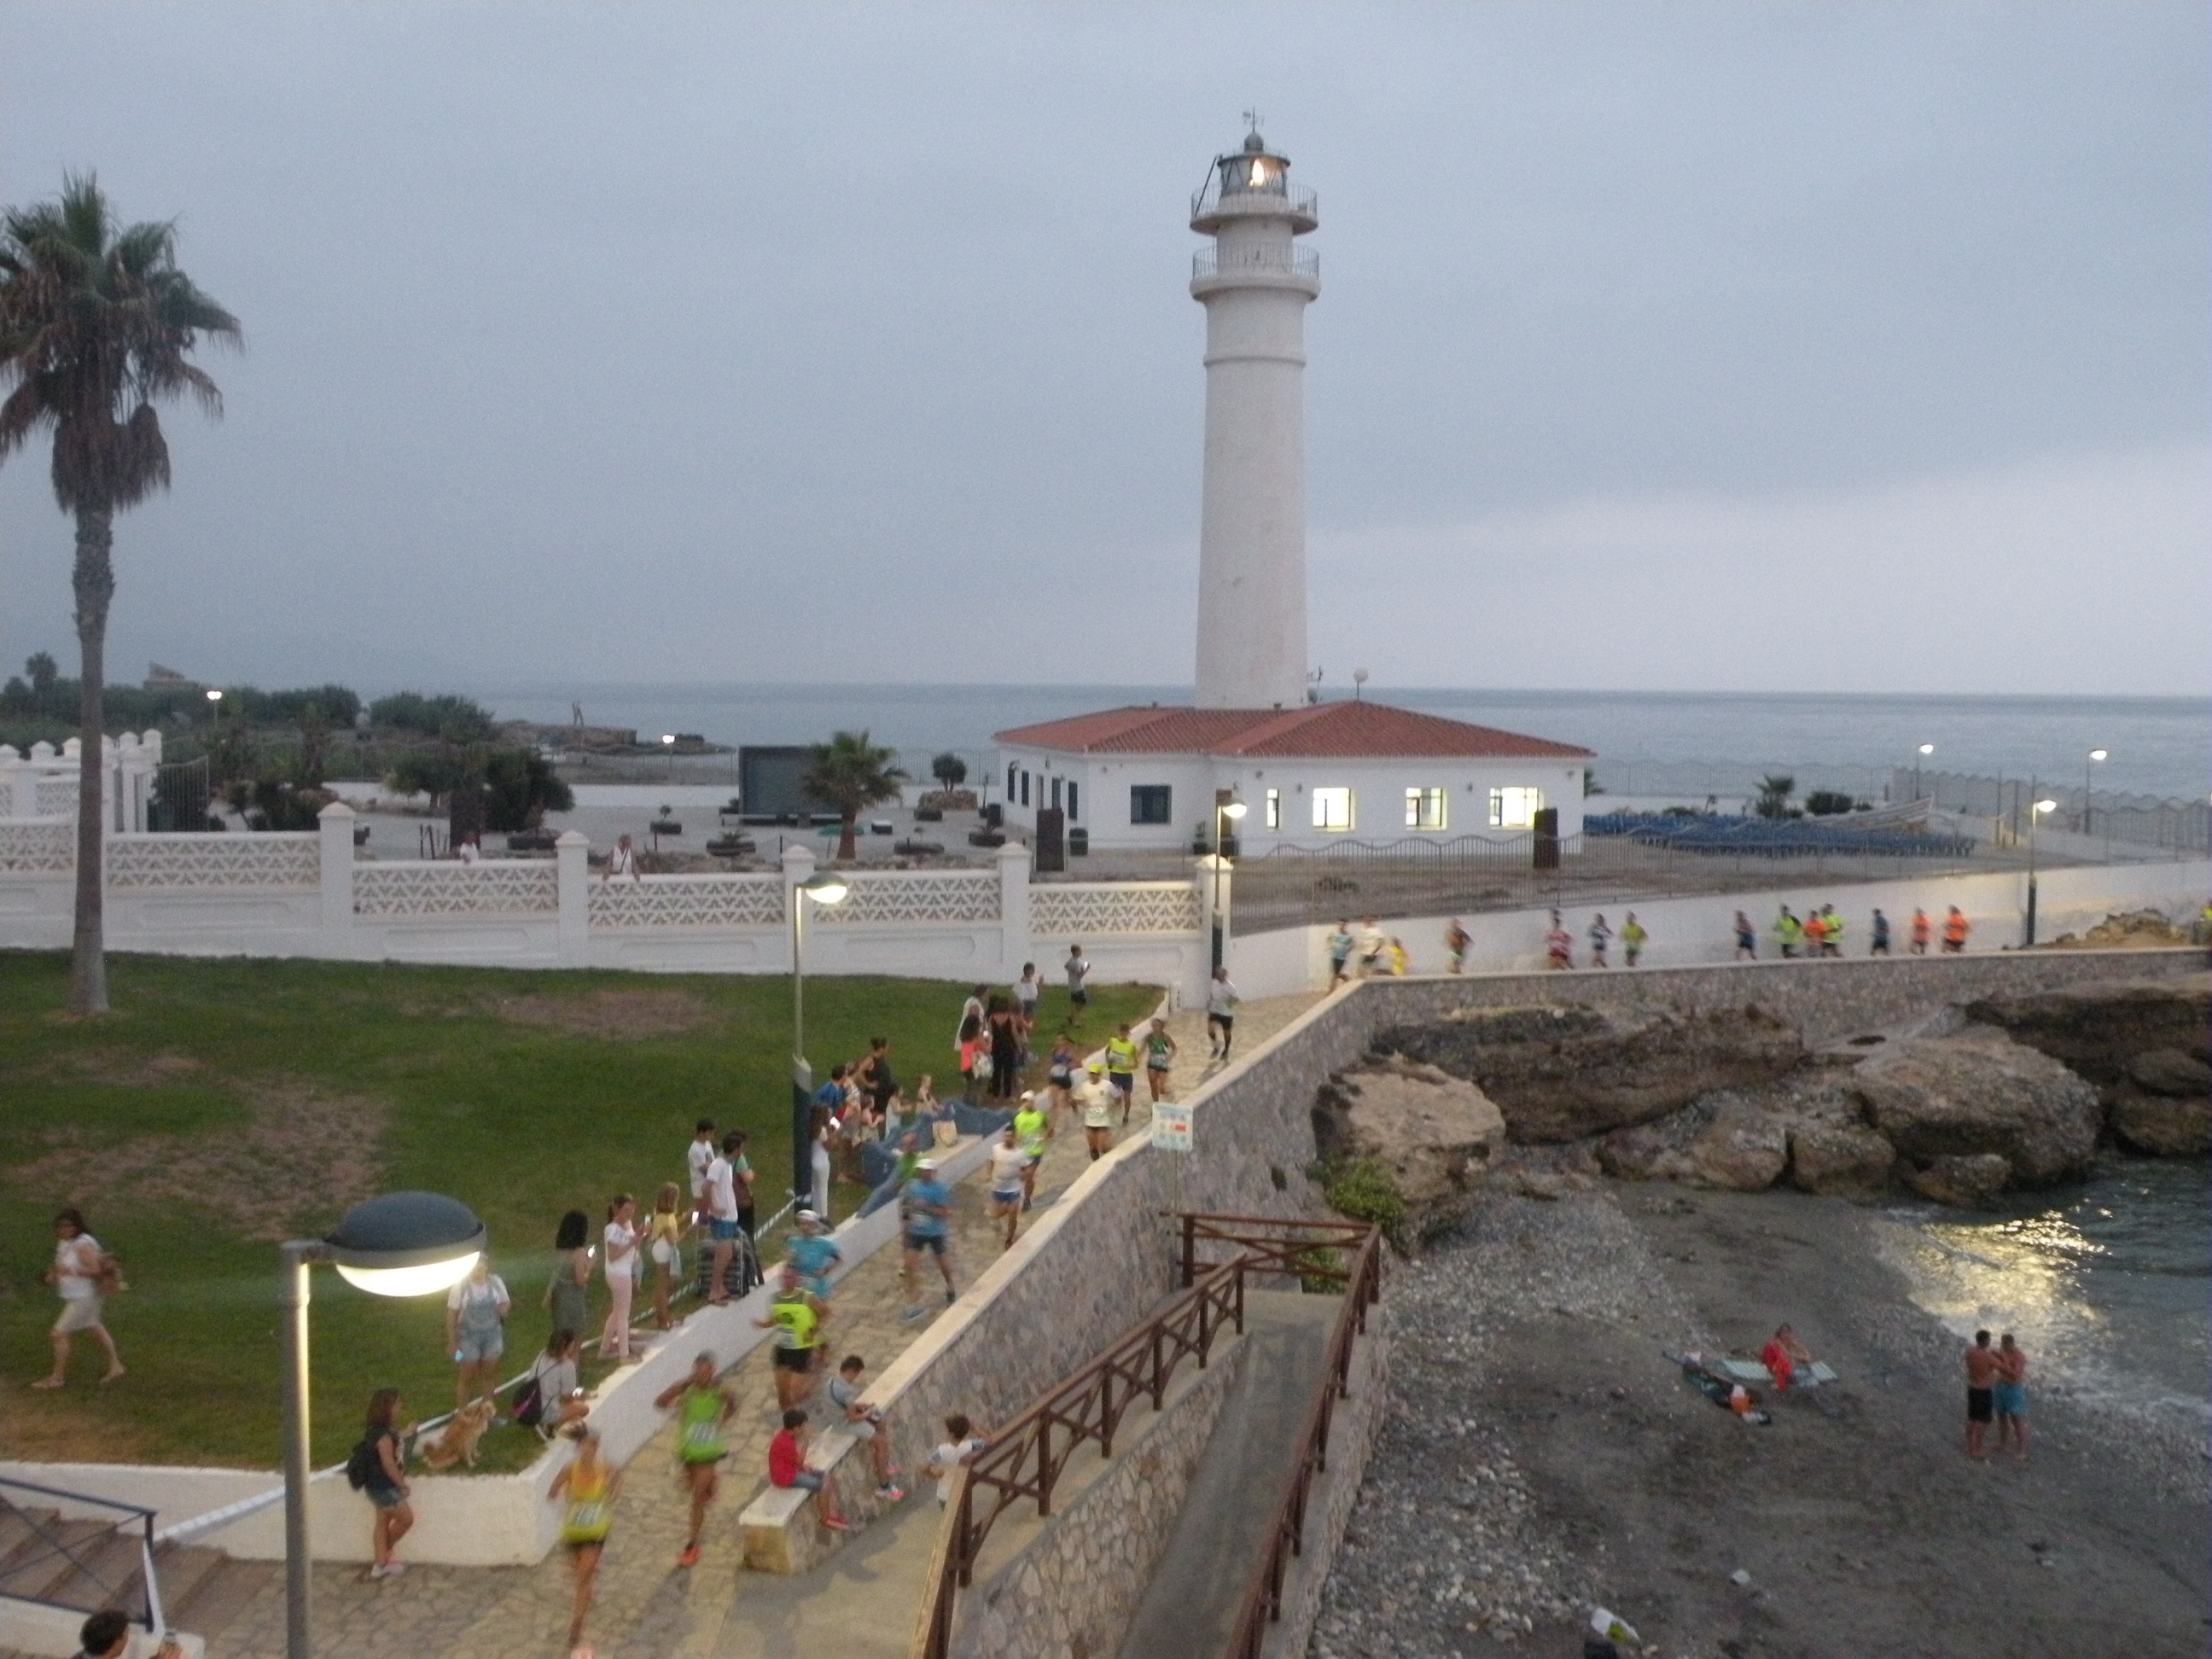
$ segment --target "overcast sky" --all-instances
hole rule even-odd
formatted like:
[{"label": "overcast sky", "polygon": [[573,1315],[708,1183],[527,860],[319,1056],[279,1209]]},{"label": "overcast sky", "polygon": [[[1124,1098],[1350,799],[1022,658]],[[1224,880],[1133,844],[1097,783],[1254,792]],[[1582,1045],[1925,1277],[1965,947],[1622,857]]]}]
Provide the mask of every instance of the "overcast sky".
[{"label": "overcast sky", "polygon": [[[110,663],[131,679],[154,657],[198,676],[265,684],[807,680],[1188,682],[1194,629],[1204,313],[1188,296],[1188,196],[1251,106],[1321,201],[1322,296],[1307,314],[1313,654],[1337,684],[1357,661],[1387,684],[2201,694],[2212,679],[2212,352],[2208,352],[2208,10],[2203,4],[1340,6],[112,5],[0,5],[0,201],[52,194],[67,168],[94,168],[127,218],[177,217],[185,267],[244,321],[246,353],[212,357],[228,417],[169,412],[175,490],[119,520]],[[45,646],[70,663],[68,523],[52,507],[44,445],[0,466],[0,665]]]}]

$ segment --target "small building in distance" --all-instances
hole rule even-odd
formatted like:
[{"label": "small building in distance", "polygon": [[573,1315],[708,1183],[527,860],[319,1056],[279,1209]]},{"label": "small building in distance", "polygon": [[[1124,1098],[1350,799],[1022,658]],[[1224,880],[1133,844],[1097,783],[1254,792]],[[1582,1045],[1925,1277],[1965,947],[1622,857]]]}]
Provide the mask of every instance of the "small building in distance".
[{"label": "small building in distance", "polygon": [[1338,701],[1282,708],[1237,709],[1158,705],[1118,708],[999,732],[1000,790],[1008,821],[1034,830],[1039,809],[1060,808],[1069,828],[1085,828],[1093,849],[1188,850],[1197,839],[1210,844],[1217,792],[1227,792],[1247,809],[1232,832],[1248,856],[1283,846],[1320,847],[1352,838],[1368,842],[1479,836],[1503,840],[1528,834],[1540,809],[1556,809],[1560,837],[1579,835],[1589,750],[1368,701]]}]

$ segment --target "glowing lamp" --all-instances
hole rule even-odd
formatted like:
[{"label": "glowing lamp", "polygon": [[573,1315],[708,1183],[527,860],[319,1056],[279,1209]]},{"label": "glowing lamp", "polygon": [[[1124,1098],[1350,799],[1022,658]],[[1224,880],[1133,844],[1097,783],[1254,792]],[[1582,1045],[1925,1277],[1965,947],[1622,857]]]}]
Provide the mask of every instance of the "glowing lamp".
[{"label": "glowing lamp", "polygon": [[447,1290],[469,1274],[483,1251],[487,1236],[483,1224],[465,1205],[441,1194],[410,1191],[382,1195],[353,1206],[324,1242],[341,1277],[361,1290],[385,1297],[422,1296]]},{"label": "glowing lamp", "polygon": [[833,906],[842,902],[849,892],[848,882],[835,873],[824,872],[811,877],[799,884],[800,890],[818,903]]}]

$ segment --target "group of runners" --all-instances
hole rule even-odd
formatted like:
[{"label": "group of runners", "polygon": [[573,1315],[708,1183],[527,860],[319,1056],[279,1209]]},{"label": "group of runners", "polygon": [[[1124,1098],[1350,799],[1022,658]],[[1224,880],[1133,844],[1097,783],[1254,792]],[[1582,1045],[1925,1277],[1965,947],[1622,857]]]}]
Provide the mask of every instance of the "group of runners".
[{"label": "group of runners", "polygon": [[[1786,904],[1780,906],[1771,927],[1779,956],[1784,959],[1804,957],[1840,957],[1845,954],[1846,919],[1831,903],[1809,908],[1801,918]],[[1949,906],[1941,929],[1941,952],[1963,955],[1971,930],[1971,921],[1958,906]],[[1906,926],[1907,951],[1914,956],[1925,956],[1937,930],[1924,909],[1916,907]],[[1871,910],[1868,955],[1880,957],[1893,955],[1893,931],[1892,919],[1879,907]],[[1750,917],[1739,909],[1734,918],[1735,958],[1738,960],[1757,960],[1759,930]]]}]

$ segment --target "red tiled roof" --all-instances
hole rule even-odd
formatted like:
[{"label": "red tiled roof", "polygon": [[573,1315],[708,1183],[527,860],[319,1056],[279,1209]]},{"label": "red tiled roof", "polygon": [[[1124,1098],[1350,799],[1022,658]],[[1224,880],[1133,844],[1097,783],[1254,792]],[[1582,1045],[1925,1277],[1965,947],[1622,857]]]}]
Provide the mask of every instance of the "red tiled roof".
[{"label": "red tiled roof", "polygon": [[1069,752],[1157,754],[1203,753],[1225,757],[1477,757],[1590,758],[1593,750],[1367,701],[1340,701],[1285,709],[1204,709],[1179,706],[1130,707],[998,732],[994,740],[1008,745]]}]

